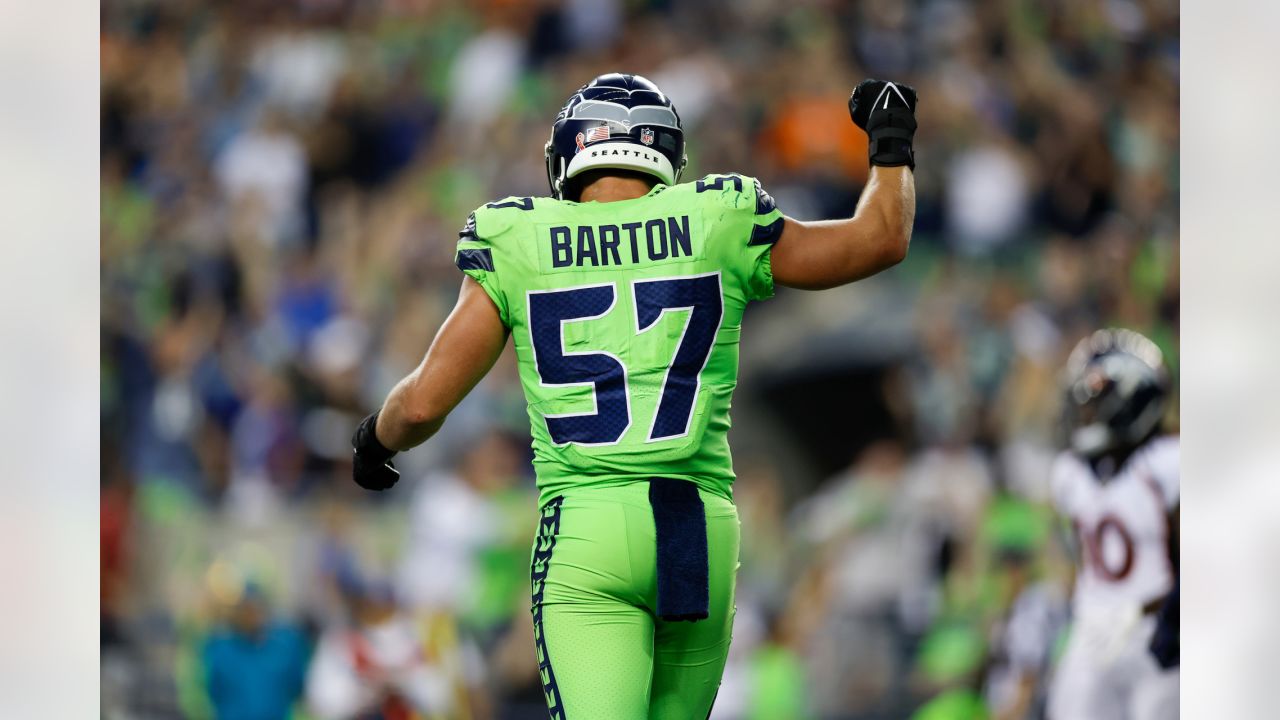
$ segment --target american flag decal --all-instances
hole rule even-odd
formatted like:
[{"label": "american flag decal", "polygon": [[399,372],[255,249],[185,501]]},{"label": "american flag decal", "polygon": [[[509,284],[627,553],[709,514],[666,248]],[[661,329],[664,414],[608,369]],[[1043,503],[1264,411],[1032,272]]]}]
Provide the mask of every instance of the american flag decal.
[{"label": "american flag decal", "polygon": [[585,134],[585,141],[588,143],[609,139],[610,135],[609,127],[606,125],[601,125],[587,130]]}]

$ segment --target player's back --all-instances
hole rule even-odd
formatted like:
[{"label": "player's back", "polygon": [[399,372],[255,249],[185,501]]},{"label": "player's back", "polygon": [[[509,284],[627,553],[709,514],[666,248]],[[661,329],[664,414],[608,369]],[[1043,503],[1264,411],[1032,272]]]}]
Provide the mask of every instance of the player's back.
[{"label": "player's back", "polygon": [[749,177],[722,175],[674,186],[658,185],[644,197],[609,203],[580,203],[544,198],[509,198],[477,209],[460,235],[457,264],[486,290],[512,334],[528,405],[542,503],[577,485],[614,484],[663,476],[689,480],[727,498],[733,474],[727,439],[731,394],[736,384],[741,317],[747,302],[773,294],[768,250],[781,234],[783,221],[771,198]]}]

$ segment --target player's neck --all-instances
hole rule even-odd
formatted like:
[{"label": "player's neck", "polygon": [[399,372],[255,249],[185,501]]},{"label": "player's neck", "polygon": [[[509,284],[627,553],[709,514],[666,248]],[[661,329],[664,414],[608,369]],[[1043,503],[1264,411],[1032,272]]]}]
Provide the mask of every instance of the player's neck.
[{"label": "player's neck", "polygon": [[639,198],[649,193],[653,187],[653,182],[641,178],[606,175],[594,179],[583,187],[579,199],[580,203],[595,202],[611,202]]}]

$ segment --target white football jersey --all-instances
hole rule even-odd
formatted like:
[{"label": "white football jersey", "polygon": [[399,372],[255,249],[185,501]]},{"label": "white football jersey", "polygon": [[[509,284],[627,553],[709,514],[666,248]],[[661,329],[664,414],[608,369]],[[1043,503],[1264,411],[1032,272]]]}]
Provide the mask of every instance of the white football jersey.
[{"label": "white football jersey", "polygon": [[1053,498],[1058,511],[1072,522],[1081,554],[1073,600],[1077,612],[1140,606],[1164,596],[1172,589],[1174,574],[1168,550],[1170,531],[1169,514],[1179,503],[1179,438],[1162,435],[1139,447],[1110,480],[1101,480],[1088,463],[1069,453],[1062,453],[1054,464],[1051,482]]}]

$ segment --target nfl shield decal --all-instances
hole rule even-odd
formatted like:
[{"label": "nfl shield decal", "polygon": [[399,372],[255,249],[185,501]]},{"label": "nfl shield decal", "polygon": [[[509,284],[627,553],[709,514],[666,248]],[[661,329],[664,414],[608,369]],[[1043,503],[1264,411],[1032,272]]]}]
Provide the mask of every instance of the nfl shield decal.
[{"label": "nfl shield decal", "polygon": [[643,144],[650,147],[654,141],[655,134],[653,130],[649,128],[642,128],[640,135],[640,139]]}]

